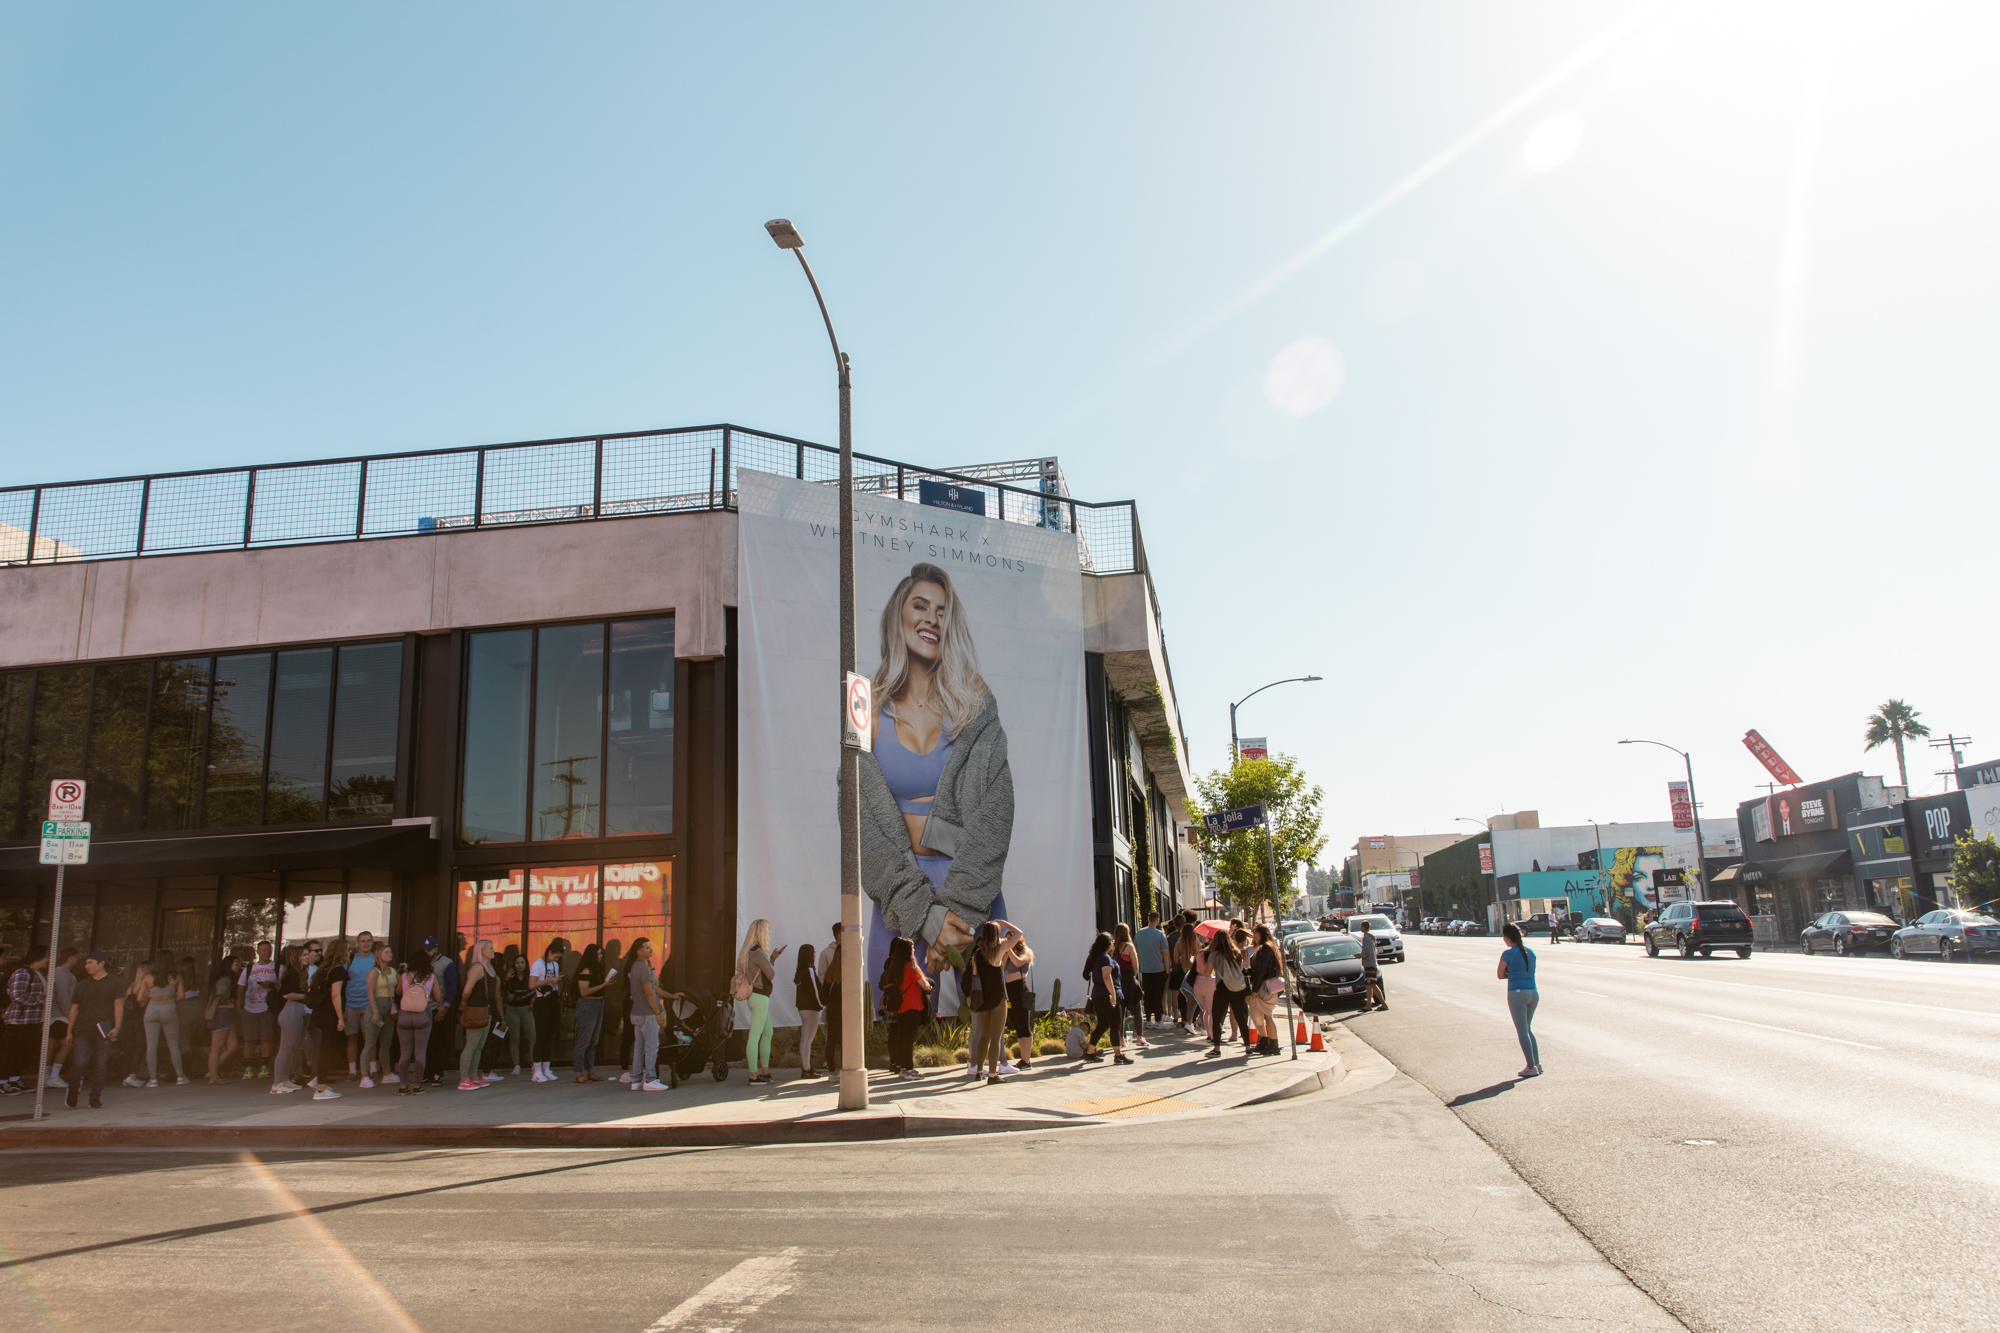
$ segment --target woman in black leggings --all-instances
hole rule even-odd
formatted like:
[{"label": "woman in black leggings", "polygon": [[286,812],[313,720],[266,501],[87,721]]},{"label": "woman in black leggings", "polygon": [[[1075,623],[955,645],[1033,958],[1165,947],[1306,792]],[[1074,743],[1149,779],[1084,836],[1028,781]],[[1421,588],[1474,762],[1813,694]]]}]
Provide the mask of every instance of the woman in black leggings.
[{"label": "woman in black leggings", "polygon": [[1087,1039],[1089,1044],[1096,1044],[1107,1031],[1113,1043],[1116,1064],[1134,1063],[1125,1053],[1117,964],[1111,953],[1112,937],[1108,932],[1098,932],[1086,961],[1084,975],[1089,987],[1089,998],[1095,1024]]},{"label": "woman in black leggings", "polygon": [[1248,985],[1244,972],[1242,952],[1228,930],[1216,930],[1209,940],[1206,959],[1210,974],[1215,978],[1215,986],[1209,1008],[1211,1055],[1220,1055],[1225,1011],[1234,1017],[1238,1030],[1245,1035],[1246,1055],[1254,1054],[1254,1045],[1250,1038],[1247,1007]]}]

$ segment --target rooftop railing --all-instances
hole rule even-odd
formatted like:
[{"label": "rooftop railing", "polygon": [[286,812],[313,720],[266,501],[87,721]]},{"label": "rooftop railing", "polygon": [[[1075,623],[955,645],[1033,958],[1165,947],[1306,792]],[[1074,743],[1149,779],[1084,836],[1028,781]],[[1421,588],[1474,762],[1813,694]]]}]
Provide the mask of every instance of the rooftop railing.
[{"label": "rooftop railing", "polygon": [[[739,468],[838,484],[838,449],[723,423],[716,425],[0,489],[0,565],[37,565],[345,541],[734,508]],[[1133,501],[1091,502],[1070,498],[1052,459],[976,467],[963,474],[855,454],[855,490],[915,500],[925,479],[984,493],[987,516],[1076,534],[1081,568],[1098,575],[1145,570],[1145,555]],[[1032,488],[996,478],[1010,475],[1039,478]]]}]

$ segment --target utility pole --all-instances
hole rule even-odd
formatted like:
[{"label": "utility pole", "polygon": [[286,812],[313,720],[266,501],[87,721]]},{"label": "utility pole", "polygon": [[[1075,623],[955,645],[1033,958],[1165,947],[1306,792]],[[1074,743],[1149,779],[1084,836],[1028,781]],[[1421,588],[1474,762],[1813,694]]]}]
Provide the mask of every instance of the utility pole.
[{"label": "utility pole", "polygon": [[1950,780],[1947,790],[1957,785],[1957,770],[1963,763],[1961,746],[1968,746],[1973,743],[1973,738],[1969,736],[1960,737],[1949,733],[1945,738],[1933,739],[1929,741],[1930,748],[1944,748],[1950,751],[1952,767],[1948,770],[1939,771],[1936,775],[1946,777]]}]

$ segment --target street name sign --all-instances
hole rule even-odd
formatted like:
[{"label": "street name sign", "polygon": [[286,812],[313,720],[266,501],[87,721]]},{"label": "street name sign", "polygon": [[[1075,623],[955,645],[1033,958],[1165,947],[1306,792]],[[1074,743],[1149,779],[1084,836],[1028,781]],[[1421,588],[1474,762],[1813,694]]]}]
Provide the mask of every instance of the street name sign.
[{"label": "street name sign", "polygon": [[1266,821],[1265,805],[1256,804],[1202,816],[1204,825],[1209,836],[1223,836],[1247,828],[1263,825]]},{"label": "street name sign", "polygon": [[49,820],[41,825],[40,863],[50,865],[88,864],[91,826],[88,822]]}]

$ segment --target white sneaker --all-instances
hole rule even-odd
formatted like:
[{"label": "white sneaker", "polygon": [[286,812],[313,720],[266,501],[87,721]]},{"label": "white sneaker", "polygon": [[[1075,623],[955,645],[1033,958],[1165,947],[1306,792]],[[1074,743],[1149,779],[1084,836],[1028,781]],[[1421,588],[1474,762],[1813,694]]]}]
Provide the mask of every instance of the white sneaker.
[{"label": "white sneaker", "polygon": [[124,1086],[135,1088],[143,1088],[145,1085],[144,1081],[135,1075],[128,1075],[123,1081]]},{"label": "white sneaker", "polygon": [[179,1076],[176,1080],[176,1086],[183,1086],[191,1084],[193,1080],[185,1076]]},{"label": "white sneaker", "polygon": [[367,1075],[363,1075],[358,1082],[358,1087],[362,1089],[370,1089],[376,1086],[374,1080]]},{"label": "white sneaker", "polygon": [[313,1094],[313,1100],[327,1100],[338,1099],[341,1095],[330,1087],[322,1085]]},{"label": "white sneaker", "polygon": [[68,1086],[56,1071],[51,1070],[44,1079],[44,1087],[58,1089],[64,1089]]},{"label": "white sneaker", "polygon": [[143,1087],[149,1089],[156,1089],[159,1085],[157,1078],[149,1078],[144,1082]]},{"label": "white sneaker", "polygon": [[392,1072],[383,1075],[379,1082],[383,1085],[397,1085],[401,1083],[400,1075]]},{"label": "white sneaker", "polygon": [[288,1082],[273,1085],[269,1092],[274,1095],[283,1095],[295,1093],[301,1090],[299,1086]]},{"label": "white sneaker", "polygon": [[620,1074],[618,1082],[629,1084],[633,1082],[633,1075],[628,1071]]},{"label": "white sneaker", "polygon": [[512,1066],[511,1075],[517,1077],[521,1075],[522,1071],[519,1065]]},{"label": "white sneaker", "polygon": [[1010,1062],[1004,1060],[999,1063],[996,1071],[1002,1075],[1015,1075],[1021,1072],[1017,1066]]},{"label": "white sneaker", "polygon": [[636,1091],[643,1091],[643,1085],[637,1084],[632,1084],[629,1090]]},{"label": "white sneaker", "polygon": [[641,1084],[635,1085],[635,1090],[650,1091],[664,1091],[668,1090],[666,1085],[655,1080],[651,1080]]},{"label": "white sneaker", "polygon": [[[497,1072],[488,1072],[480,1076],[484,1081],[491,1082],[496,1082],[503,1081],[503,1076]],[[514,1072],[518,1073],[518,1069]]]}]

